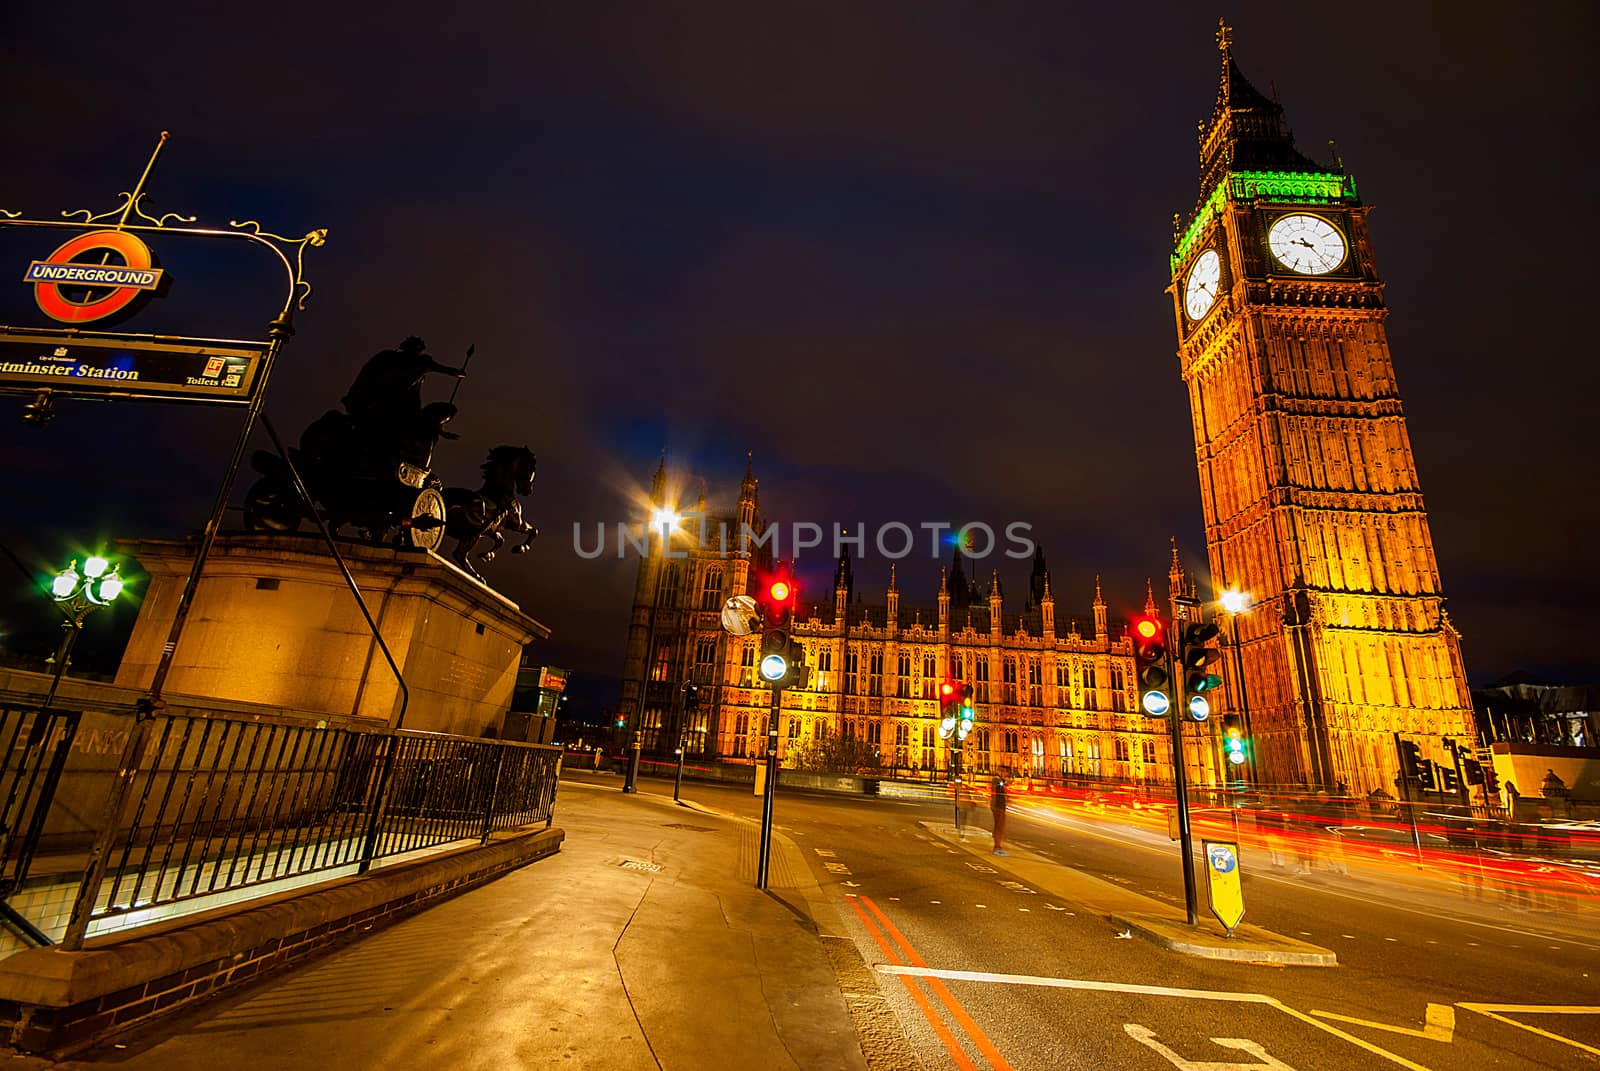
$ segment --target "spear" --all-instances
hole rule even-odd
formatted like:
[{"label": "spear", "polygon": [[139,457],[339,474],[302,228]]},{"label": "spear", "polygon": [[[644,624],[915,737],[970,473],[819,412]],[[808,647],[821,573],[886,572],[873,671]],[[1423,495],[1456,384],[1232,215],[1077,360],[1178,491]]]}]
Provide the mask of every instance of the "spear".
[{"label": "spear", "polygon": [[457,379],[448,402],[453,405],[458,391],[465,377],[466,372],[475,351],[475,343],[469,345],[466,355],[460,370],[461,374]]}]

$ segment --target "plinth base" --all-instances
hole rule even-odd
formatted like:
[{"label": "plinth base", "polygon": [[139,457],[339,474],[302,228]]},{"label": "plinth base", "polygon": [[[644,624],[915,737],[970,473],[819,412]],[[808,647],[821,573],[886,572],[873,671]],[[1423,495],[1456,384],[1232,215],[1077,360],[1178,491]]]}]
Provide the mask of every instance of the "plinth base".
[{"label": "plinth base", "polygon": [[[401,713],[400,689],[345,580],[319,536],[307,535],[225,533],[217,537],[202,574],[164,691],[262,704],[298,711],[360,717],[395,725]],[[471,736],[496,735],[510,705],[523,646],[550,631],[508,600],[429,551],[340,542],[339,549],[409,689],[403,727]],[[198,545],[195,540],[120,542],[118,550],[137,559],[151,578],[115,683],[137,689],[149,686]]]}]

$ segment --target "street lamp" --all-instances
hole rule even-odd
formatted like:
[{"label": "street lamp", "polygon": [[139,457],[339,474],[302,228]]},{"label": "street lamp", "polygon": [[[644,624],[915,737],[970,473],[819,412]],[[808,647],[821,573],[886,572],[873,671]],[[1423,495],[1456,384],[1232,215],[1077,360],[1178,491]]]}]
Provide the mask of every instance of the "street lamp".
[{"label": "street lamp", "polygon": [[51,685],[41,708],[41,713],[48,710],[55,696],[86,617],[95,610],[113,603],[126,587],[120,575],[120,565],[96,554],[84,560],[81,570],[76,559],[52,579],[50,587],[51,597],[64,614],[62,642],[53,658],[54,666]]},{"label": "street lamp", "polygon": [[1256,759],[1256,742],[1251,732],[1246,689],[1242,660],[1242,652],[1237,621],[1239,615],[1248,611],[1251,605],[1250,595],[1235,588],[1229,588],[1222,593],[1219,602],[1229,617],[1229,633],[1234,650],[1235,664],[1235,679],[1238,685],[1240,701],[1240,712],[1246,744],[1245,756],[1249,765],[1251,784],[1259,787]]}]

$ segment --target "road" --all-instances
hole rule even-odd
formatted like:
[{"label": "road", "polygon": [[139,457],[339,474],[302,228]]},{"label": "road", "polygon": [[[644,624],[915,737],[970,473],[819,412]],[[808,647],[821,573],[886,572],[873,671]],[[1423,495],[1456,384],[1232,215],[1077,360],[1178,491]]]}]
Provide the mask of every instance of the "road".
[{"label": "road", "polygon": [[[1246,849],[1244,890],[1250,922],[1336,951],[1338,968],[1286,968],[1205,960],[1166,951],[1014,879],[1003,857],[951,847],[922,823],[950,823],[950,805],[779,791],[775,824],[800,844],[867,963],[882,966],[900,1022],[928,1068],[1186,1068],[1202,1071],[1257,1067],[1310,1071],[1381,1068],[1600,1068],[1600,933],[1586,920],[1484,899],[1469,885],[1456,892],[1399,887],[1324,871],[1299,878]],[[1008,847],[1050,858],[1173,904],[1182,904],[1178,852],[1162,833],[1109,816],[1071,814],[1023,802],[1012,816]],[[758,818],[760,801],[744,788],[689,782],[685,797],[734,813]],[[671,795],[672,783],[644,778],[640,789]],[[987,848],[987,812],[970,836]]]}]

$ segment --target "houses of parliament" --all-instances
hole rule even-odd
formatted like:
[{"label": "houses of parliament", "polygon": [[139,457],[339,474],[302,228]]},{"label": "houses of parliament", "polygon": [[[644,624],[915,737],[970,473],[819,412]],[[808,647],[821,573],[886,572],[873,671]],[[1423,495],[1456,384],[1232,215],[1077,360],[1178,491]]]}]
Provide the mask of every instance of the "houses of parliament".
[{"label": "houses of parliament", "polygon": [[[1170,272],[1179,373],[1189,396],[1210,572],[1206,597],[1173,556],[1162,598],[1147,588],[1142,609],[1168,616],[1190,599],[1203,610],[1227,588],[1250,593],[1249,612],[1222,616],[1227,641],[1221,711],[1244,714],[1258,783],[1352,792],[1395,791],[1397,734],[1448,764],[1446,741],[1470,745],[1475,735],[1459,639],[1448,617],[1386,334],[1384,290],[1355,181],[1338,162],[1319,164],[1296,149],[1282,106],[1247,82],[1233,58],[1230,30],[1218,30],[1221,66],[1213,114],[1199,129],[1200,195],[1188,217],[1175,217]],[[883,769],[921,772],[946,768],[935,688],[947,675],[973,684],[979,717],[962,753],[967,770],[1153,784],[1173,780],[1169,726],[1139,712],[1125,615],[1109,615],[1096,578],[1072,577],[1062,612],[1041,550],[1024,589],[1008,597],[997,571],[978,577],[957,550],[939,578],[905,578],[922,601],[902,603],[894,570],[881,599],[863,600],[847,557],[834,567],[833,590],[805,600],[793,626],[812,672],[808,686],[784,691],[778,729],[780,762],[808,741],[840,736],[870,749]],[[681,531],[640,559],[624,668],[622,710],[648,752],[669,754],[681,741],[690,755],[736,760],[763,753],[771,693],[755,680],[757,637],[729,637],[718,616],[726,597],[751,590],[751,558]],[[1185,726],[1184,763],[1191,783],[1216,785],[1226,778],[1213,719]],[[706,521],[759,530],[762,515],[755,475],[747,469],[733,516]],[[663,461],[651,486],[654,506],[679,508]],[[685,682],[698,684],[696,709],[684,711]]]}]

